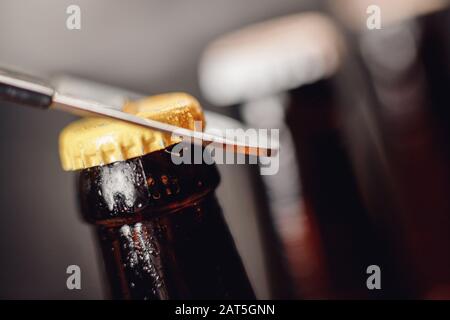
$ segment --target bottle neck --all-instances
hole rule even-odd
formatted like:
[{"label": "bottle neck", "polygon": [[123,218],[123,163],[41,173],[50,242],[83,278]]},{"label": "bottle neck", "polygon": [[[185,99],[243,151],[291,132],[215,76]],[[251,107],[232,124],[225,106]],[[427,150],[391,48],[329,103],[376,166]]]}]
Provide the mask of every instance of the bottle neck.
[{"label": "bottle neck", "polygon": [[113,298],[118,299],[140,299],[149,300],[172,299],[254,299],[253,292],[240,259],[222,215],[221,208],[212,192],[194,202],[190,203],[174,213],[167,213],[157,217],[119,226],[98,226],[98,232]]},{"label": "bottle neck", "polygon": [[215,165],[200,164],[202,165],[175,164],[172,160],[171,149],[165,149],[147,155],[103,166],[99,166],[80,171],[78,185],[82,214],[88,222],[105,225],[120,225],[126,222],[138,221],[144,218],[156,217],[167,212],[173,212],[215,190],[220,180],[219,174]]},{"label": "bottle neck", "polygon": [[84,219],[97,226],[106,269],[112,289],[113,297],[117,299],[192,299],[254,298],[253,292],[213,191],[219,183],[219,176],[216,167],[211,165],[174,165],[168,149],[147,156],[81,171],[79,177],[79,192]]}]

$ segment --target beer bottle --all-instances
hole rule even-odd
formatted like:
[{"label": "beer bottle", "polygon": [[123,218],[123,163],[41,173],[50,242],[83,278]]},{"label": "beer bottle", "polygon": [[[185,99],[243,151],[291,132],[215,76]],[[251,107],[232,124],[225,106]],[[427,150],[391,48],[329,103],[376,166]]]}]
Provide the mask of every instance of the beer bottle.
[{"label": "beer bottle", "polygon": [[[215,195],[220,178],[215,165],[178,163],[173,159],[189,148],[191,152],[203,151],[201,147],[188,146],[175,153],[174,148],[180,140],[170,135],[104,118],[86,118],[72,123],[63,130],[60,137],[60,151],[63,168],[67,170],[76,170],[78,178],[78,196],[83,219],[96,228],[113,299],[254,299],[254,294]],[[203,113],[197,101],[187,94],[166,94],[145,99],[137,103],[127,105],[124,110],[145,118],[149,118],[186,128],[194,129],[194,121],[203,121]]]}]

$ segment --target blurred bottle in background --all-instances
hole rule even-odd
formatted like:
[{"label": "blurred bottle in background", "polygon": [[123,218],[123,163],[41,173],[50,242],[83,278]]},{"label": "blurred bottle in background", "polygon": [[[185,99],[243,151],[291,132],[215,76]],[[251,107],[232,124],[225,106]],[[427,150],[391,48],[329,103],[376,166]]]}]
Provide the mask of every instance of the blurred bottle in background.
[{"label": "blurred bottle in background", "polygon": [[[397,280],[403,277],[403,284],[410,297],[421,298],[450,298],[450,204],[449,139],[450,127],[448,106],[450,101],[448,86],[449,81],[450,41],[450,14],[447,1],[329,1],[331,10],[343,24],[352,47],[341,82],[342,96],[346,102],[341,110],[345,125],[345,130],[362,193],[371,214],[377,222],[378,229],[389,241],[393,260],[397,266]],[[369,16],[366,12],[367,6],[376,4],[381,9],[381,29],[369,30],[365,22]]]},{"label": "blurred bottle in background", "polygon": [[338,98],[335,91],[334,78],[345,50],[340,34],[330,19],[318,13],[311,12],[288,16],[253,25],[218,39],[205,50],[200,67],[200,83],[205,96],[214,104],[220,106],[230,106],[239,105],[239,115],[245,122],[254,127],[280,128],[280,170],[275,176],[262,176],[277,235],[281,240],[297,297],[316,298],[332,297],[343,298],[370,296],[366,286],[366,268],[372,264],[382,264],[382,255],[368,216],[360,198],[352,168],[340,135],[340,124],[337,118]]}]

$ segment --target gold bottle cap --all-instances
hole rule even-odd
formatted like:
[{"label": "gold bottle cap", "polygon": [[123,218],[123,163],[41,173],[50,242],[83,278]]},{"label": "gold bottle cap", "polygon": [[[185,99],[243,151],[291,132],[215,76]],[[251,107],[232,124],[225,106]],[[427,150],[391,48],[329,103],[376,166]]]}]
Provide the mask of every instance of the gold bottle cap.
[{"label": "gold bottle cap", "polygon": [[[70,124],[61,131],[59,139],[59,149],[62,166],[65,171],[84,169],[95,166],[104,165],[140,156],[163,149],[181,141],[169,134],[106,118],[84,118]],[[122,111],[134,114],[141,117],[158,121],[188,129],[195,130],[195,121],[204,121],[203,113],[200,105],[194,97],[184,93],[169,93],[149,97],[138,101],[126,103]]]}]

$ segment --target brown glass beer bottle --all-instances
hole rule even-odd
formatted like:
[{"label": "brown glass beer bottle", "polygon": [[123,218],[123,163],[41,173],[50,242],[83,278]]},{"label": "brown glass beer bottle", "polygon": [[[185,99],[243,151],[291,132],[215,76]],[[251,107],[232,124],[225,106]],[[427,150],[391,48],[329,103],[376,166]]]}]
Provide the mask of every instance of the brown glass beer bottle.
[{"label": "brown glass beer bottle", "polygon": [[[171,151],[179,141],[166,134],[99,117],[76,121],[64,129],[60,138],[60,151],[64,170],[77,170],[79,201],[83,218],[95,226],[99,239],[107,274],[114,299],[255,299],[254,294],[215,195],[215,189],[219,183],[220,178],[215,165],[201,164],[176,164],[173,159],[181,154]],[[203,121],[202,111],[197,101],[186,94],[167,94],[149,98],[127,107],[126,111],[185,128],[194,129],[194,120]],[[203,151],[201,147],[187,146],[192,151]]]}]

